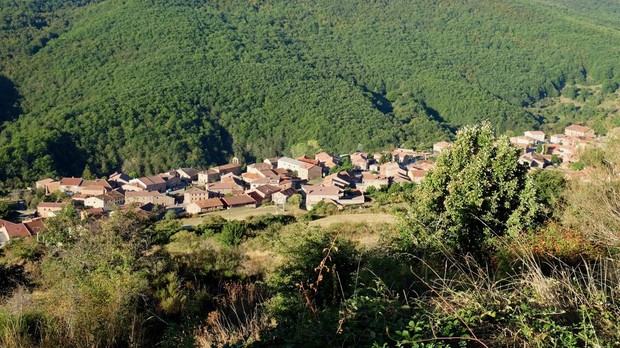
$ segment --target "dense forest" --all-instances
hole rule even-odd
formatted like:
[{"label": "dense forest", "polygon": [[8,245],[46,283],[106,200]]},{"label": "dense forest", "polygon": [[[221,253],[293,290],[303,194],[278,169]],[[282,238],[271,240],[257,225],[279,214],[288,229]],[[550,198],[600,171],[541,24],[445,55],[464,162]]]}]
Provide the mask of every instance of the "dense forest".
[{"label": "dense forest", "polygon": [[558,128],[563,123],[532,111],[537,101],[560,95],[567,85],[605,84],[605,94],[615,91],[619,77],[620,38],[617,2],[604,0],[591,7],[572,0],[460,1],[284,1],[276,0],[224,1],[98,0],[89,1],[0,0],[0,177],[15,183],[38,179],[43,175],[79,175],[85,170],[104,175],[118,169],[139,173],[151,173],[179,166],[202,166],[224,162],[234,155],[250,160],[286,153],[296,144],[315,140],[326,150],[345,152],[361,147],[368,151],[392,146],[427,147],[434,141],[450,138],[457,127],[487,119],[502,133],[541,127],[551,120]]}]

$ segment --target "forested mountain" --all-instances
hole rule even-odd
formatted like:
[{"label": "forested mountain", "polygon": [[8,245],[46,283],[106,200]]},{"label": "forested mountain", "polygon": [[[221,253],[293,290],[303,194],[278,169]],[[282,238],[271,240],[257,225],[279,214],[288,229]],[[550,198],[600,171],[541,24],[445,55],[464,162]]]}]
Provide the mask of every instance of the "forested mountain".
[{"label": "forested mountain", "polygon": [[345,152],[361,146],[367,151],[393,145],[424,147],[451,134],[455,127],[488,119],[503,133],[539,126],[544,121],[526,109],[541,98],[559,95],[566,84],[619,82],[620,78],[620,22],[618,1],[600,1],[594,6],[573,0],[466,0],[448,1],[276,0],[226,1],[184,0],[14,1],[0,0],[0,120],[0,179],[32,180],[44,175],[80,175],[85,168],[102,175],[117,169],[142,173],[151,173],[180,165],[201,166],[224,161],[234,155],[252,159],[287,152],[294,144],[314,139],[326,150]]}]

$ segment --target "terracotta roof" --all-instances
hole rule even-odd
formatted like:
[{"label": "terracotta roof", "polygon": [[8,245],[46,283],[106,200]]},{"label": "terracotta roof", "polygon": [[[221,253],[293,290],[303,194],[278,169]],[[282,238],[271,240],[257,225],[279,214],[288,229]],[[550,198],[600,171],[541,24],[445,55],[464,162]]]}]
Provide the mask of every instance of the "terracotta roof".
[{"label": "terracotta roof", "polygon": [[212,184],[209,184],[207,188],[210,190],[215,189],[232,189],[242,187],[244,187],[243,183],[242,183],[235,179],[231,180],[229,180],[217,182]]},{"label": "terracotta roof", "polygon": [[233,164],[226,164],[215,167],[213,169],[217,171],[232,169],[241,168],[241,165],[232,163]]},{"label": "terracotta roof", "polygon": [[63,186],[79,186],[82,182],[82,178],[67,178],[65,177],[60,180],[60,185]]},{"label": "terracotta roof", "polygon": [[156,176],[143,177],[139,179],[141,181],[147,185],[160,184],[165,184],[165,180],[159,176],[155,175]]},{"label": "terracotta roof", "polygon": [[124,198],[124,195],[116,191],[112,191],[98,196],[95,197],[99,199],[100,199],[104,201],[115,201]]},{"label": "terracotta roof", "polygon": [[321,153],[317,153],[315,156],[316,159],[323,162],[333,160],[334,158],[335,157],[325,152],[319,152]]},{"label": "terracotta roof", "polygon": [[297,158],[297,160],[314,165],[318,165],[319,164],[319,160],[310,158],[304,155],[304,156]]},{"label": "terracotta roof", "polygon": [[44,219],[42,218],[37,218],[39,219],[35,219],[25,222],[24,221],[24,226],[27,228],[31,235],[35,235],[42,232],[46,232],[47,228],[44,223]]},{"label": "terracotta roof", "polygon": [[24,224],[16,224],[9,221],[4,220],[0,220],[0,228],[4,227],[10,239],[12,238],[27,237],[31,236],[31,234],[28,230]]},{"label": "terracotta roof", "polygon": [[281,190],[280,188],[272,185],[266,184],[268,185],[263,185],[256,188],[256,190],[268,195],[268,194],[272,194],[277,192]]},{"label": "terracotta roof", "polygon": [[368,154],[366,153],[352,153],[350,157],[352,162],[357,161],[367,161],[367,158]]},{"label": "terracotta roof", "polygon": [[279,191],[279,192],[274,193],[274,195],[278,193],[279,193],[288,197],[293,195],[297,193],[297,191],[295,189],[291,188],[287,188],[287,189]]},{"label": "terracotta roof", "polygon": [[273,179],[274,180],[279,181],[279,178],[276,176],[275,178],[271,178],[267,177],[262,178],[252,181],[251,183],[255,185],[266,185],[271,183]]},{"label": "terracotta roof", "polygon": [[246,195],[250,196],[253,199],[258,203],[262,202],[264,200],[265,196],[264,196],[259,192],[255,191],[257,190],[252,190],[250,191],[246,191]]},{"label": "terracotta roof", "polygon": [[387,180],[387,178],[379,174],[375,174],[368,172],[363,172],[362,175],[363,180]]},{"label": "terracotta roof", "polygon": [[222,199],[226,205],[231,206],[249,204],[255,204],[256,200],[249,196],[245,194],[242,195],[227,197],[222,198]]},{"label": "terracotta roof", "polygon": [[[278,170],[262,170],[261,172],[260,170],[260,175],[267,178],[278,178],[279,176]],[[285,172],[287,171],[285,170],[284,170]]]},{"label": "terracotta roof", "polygon": [[259,171],[264,170],[269,170],[273,168],[274,167],[270,164],[262,162],[258,163],[256,163],[249,166],[252,167]]},{"label": "terracotta roof", "polygon": [[94,185],[84,186],[82,187],[82,191],[89,190],[106,191],[109,189],[101,185],[96,184]]},{"label": "terracotta roof", "polygon": [[208,199],[195,202],[192,202],[202,209],[205,209],[217,207],[221,207],[225,206],[221,199],[217,198],[212,198]]},{"label": "terracotta roof", "polygon": [[244,180],[249,181],[253,181],[258,180],[263,178],[263,176],[259,174],[254,172],[255,173],[243,173],[242,176]]},{"label": "terracotta roof", "polygon": [[400,164],[395,162],[388,162],[381,165],[380,166],[381,170],[388,169],[388,168],[390,169],[397,168],[401,168]]},{"label": "terracotta roof", "polygon": [[177,172],[181,171],[188,175],[189,176],[195,176],[197,175],[199,171],[193,168],[181,168],[177,170]]},{"label": "terracotta roof", "polygon": [[310,163],[302,162],[301,161],[301,166],[306,169],[310,169],[318,166]]}]

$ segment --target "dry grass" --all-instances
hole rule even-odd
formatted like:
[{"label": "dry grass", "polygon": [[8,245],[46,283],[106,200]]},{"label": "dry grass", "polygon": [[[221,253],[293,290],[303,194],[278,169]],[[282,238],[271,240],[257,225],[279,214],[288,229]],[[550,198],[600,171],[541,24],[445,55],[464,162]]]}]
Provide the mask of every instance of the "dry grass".
[{"label": "dry grass", "polygon": [[[473,258],[467,257],[458,260],[447,255],[443,266],[432,266],[420,259],[424,269],[432,274],[431,281],[420,269],[411,272],[430,289],[430,303],[433,309],[431,316],[438,318],[455,317],[466,326],[470,336],[483,341],[490,346],[507,346],[536,347],[545,346],[551,342],[559,342],[554,346],[564,346],[559,337],[553,337],[555,328],[545,329],[541,322],[561,323],[565,320],[578,322],[587,327],[584,331],[579,332],[576,326],[566,325],[563,334],[573,330],[585,346],[603,347],[602,342],[617,342],[620,338],[620,326],[609,319],[616,318],[620,311],[619,303],[620,289],[620,258],[616,256],[603,258],[576,266],[567,265],[558,260],[542,263],[524,247],[514,261],[516,270],[513,275],[500,274],[497,278],[490,269],[480,266]],[[463,313],[477,313],[483,318],[476,326],[470,326],[468,319]],[[497,312],[498,318],[483,319],[491,312]]]},{"label": "dry grass", "polygon": [[315,220],[309,223],[312,225],[317,225],[323,227],[330,227],[331,225],[340,223],[345,224],[356,224],[361,223],[371,225],[393,224],[397,221],[394,216],[390,214],[338,214]]},{"label": "dry grass", "polygon": [[241,265],[240,272],[247,276],[265,274],[274,269],[283,262],[283,256],[268,250],[248,250],[243,253],[244,259]]},{"label": "dry grass", "polygon": [[217,299],[217,309],[209,313],[208,318],[204,326],[196,330],[194,335],[196,347],[203,347],[247,346],[259,341],[261,332],[275,326],[275,322],[267,317],[262,311],[263,298],[260,290],[254,283],[246,284],[239,282],[230,282],[223,285],[224,294]]}]

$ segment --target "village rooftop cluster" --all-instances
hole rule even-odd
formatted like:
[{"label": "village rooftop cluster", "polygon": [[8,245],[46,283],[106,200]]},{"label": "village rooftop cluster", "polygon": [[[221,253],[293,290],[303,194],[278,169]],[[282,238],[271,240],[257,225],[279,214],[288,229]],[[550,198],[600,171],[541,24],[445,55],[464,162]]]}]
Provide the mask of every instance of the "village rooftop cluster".
[{"label": "village rooftop cluster", "polygon": [[511,137],[510,142],[514,145],[523,149],[524,152],[519,161],[526,164],[531,168],[544,168],[553,164],[559,164],[567,168],[572,163],[578,162],[580,150],[584,149],[589,144],[597,139],[595,132],[589,127],[577,125],[571,125],[565,128],[564,134],[552,134],[548,139],[544,132],[540,131],[526,131],[523,136]]},{"label": "village rooftop cluster", "polygon": [[[312,158],[305,155],[297,159],[287,157],[271,158],[242,167],[237,158],[233,158],[231,163],[202,170],[191,168],[181,168],[151,176],[133,178],[124,173],[116,172],[105,178],[91,180],[65,177],[58,180],[47,178],[36,182],[36,188],[43,190],[49,195],[56,191],[64,192],[69,198],[63,202],[42,202],[37,207],[36,216],[21,223],[0,220],[0,245],[14,238],[34,236],[46,229],[42,220],[56,215],[67,204],[72,204],[80,210],[82,218],[99,218],[107,216],[118,209],[133,209],[142,214],[160,214],[168,210],[195,215],[220,210],[247,207],[255,208],[262,205],[271,204],[284,211],[290,198],[296,194],[301,197],[303,207],[309,210],[319,202],[330,203],[341,209],[347,206],[364,204],[366,191],[372,188],[376,189],[409,182],[420,183],[435,165],[432,159],[452,144],[444,141],[434,144],[432,152],[421,152],[410,149],[398,148],[388,153],[369,154],[362,152],[336,156],[322,151]],[[511,143],[524,149],[519,161],[533,168],[544,168],[557,159],[566,164],[578,161],[577,149],[595,138],[594,131],[587,127],[574,125],[565,128],[565,133],[552,135],[548,141],[542,131],[528,131],[522,136],[510,138]],[[345,161],[350,161],[353,171],[335,170]]]}]

